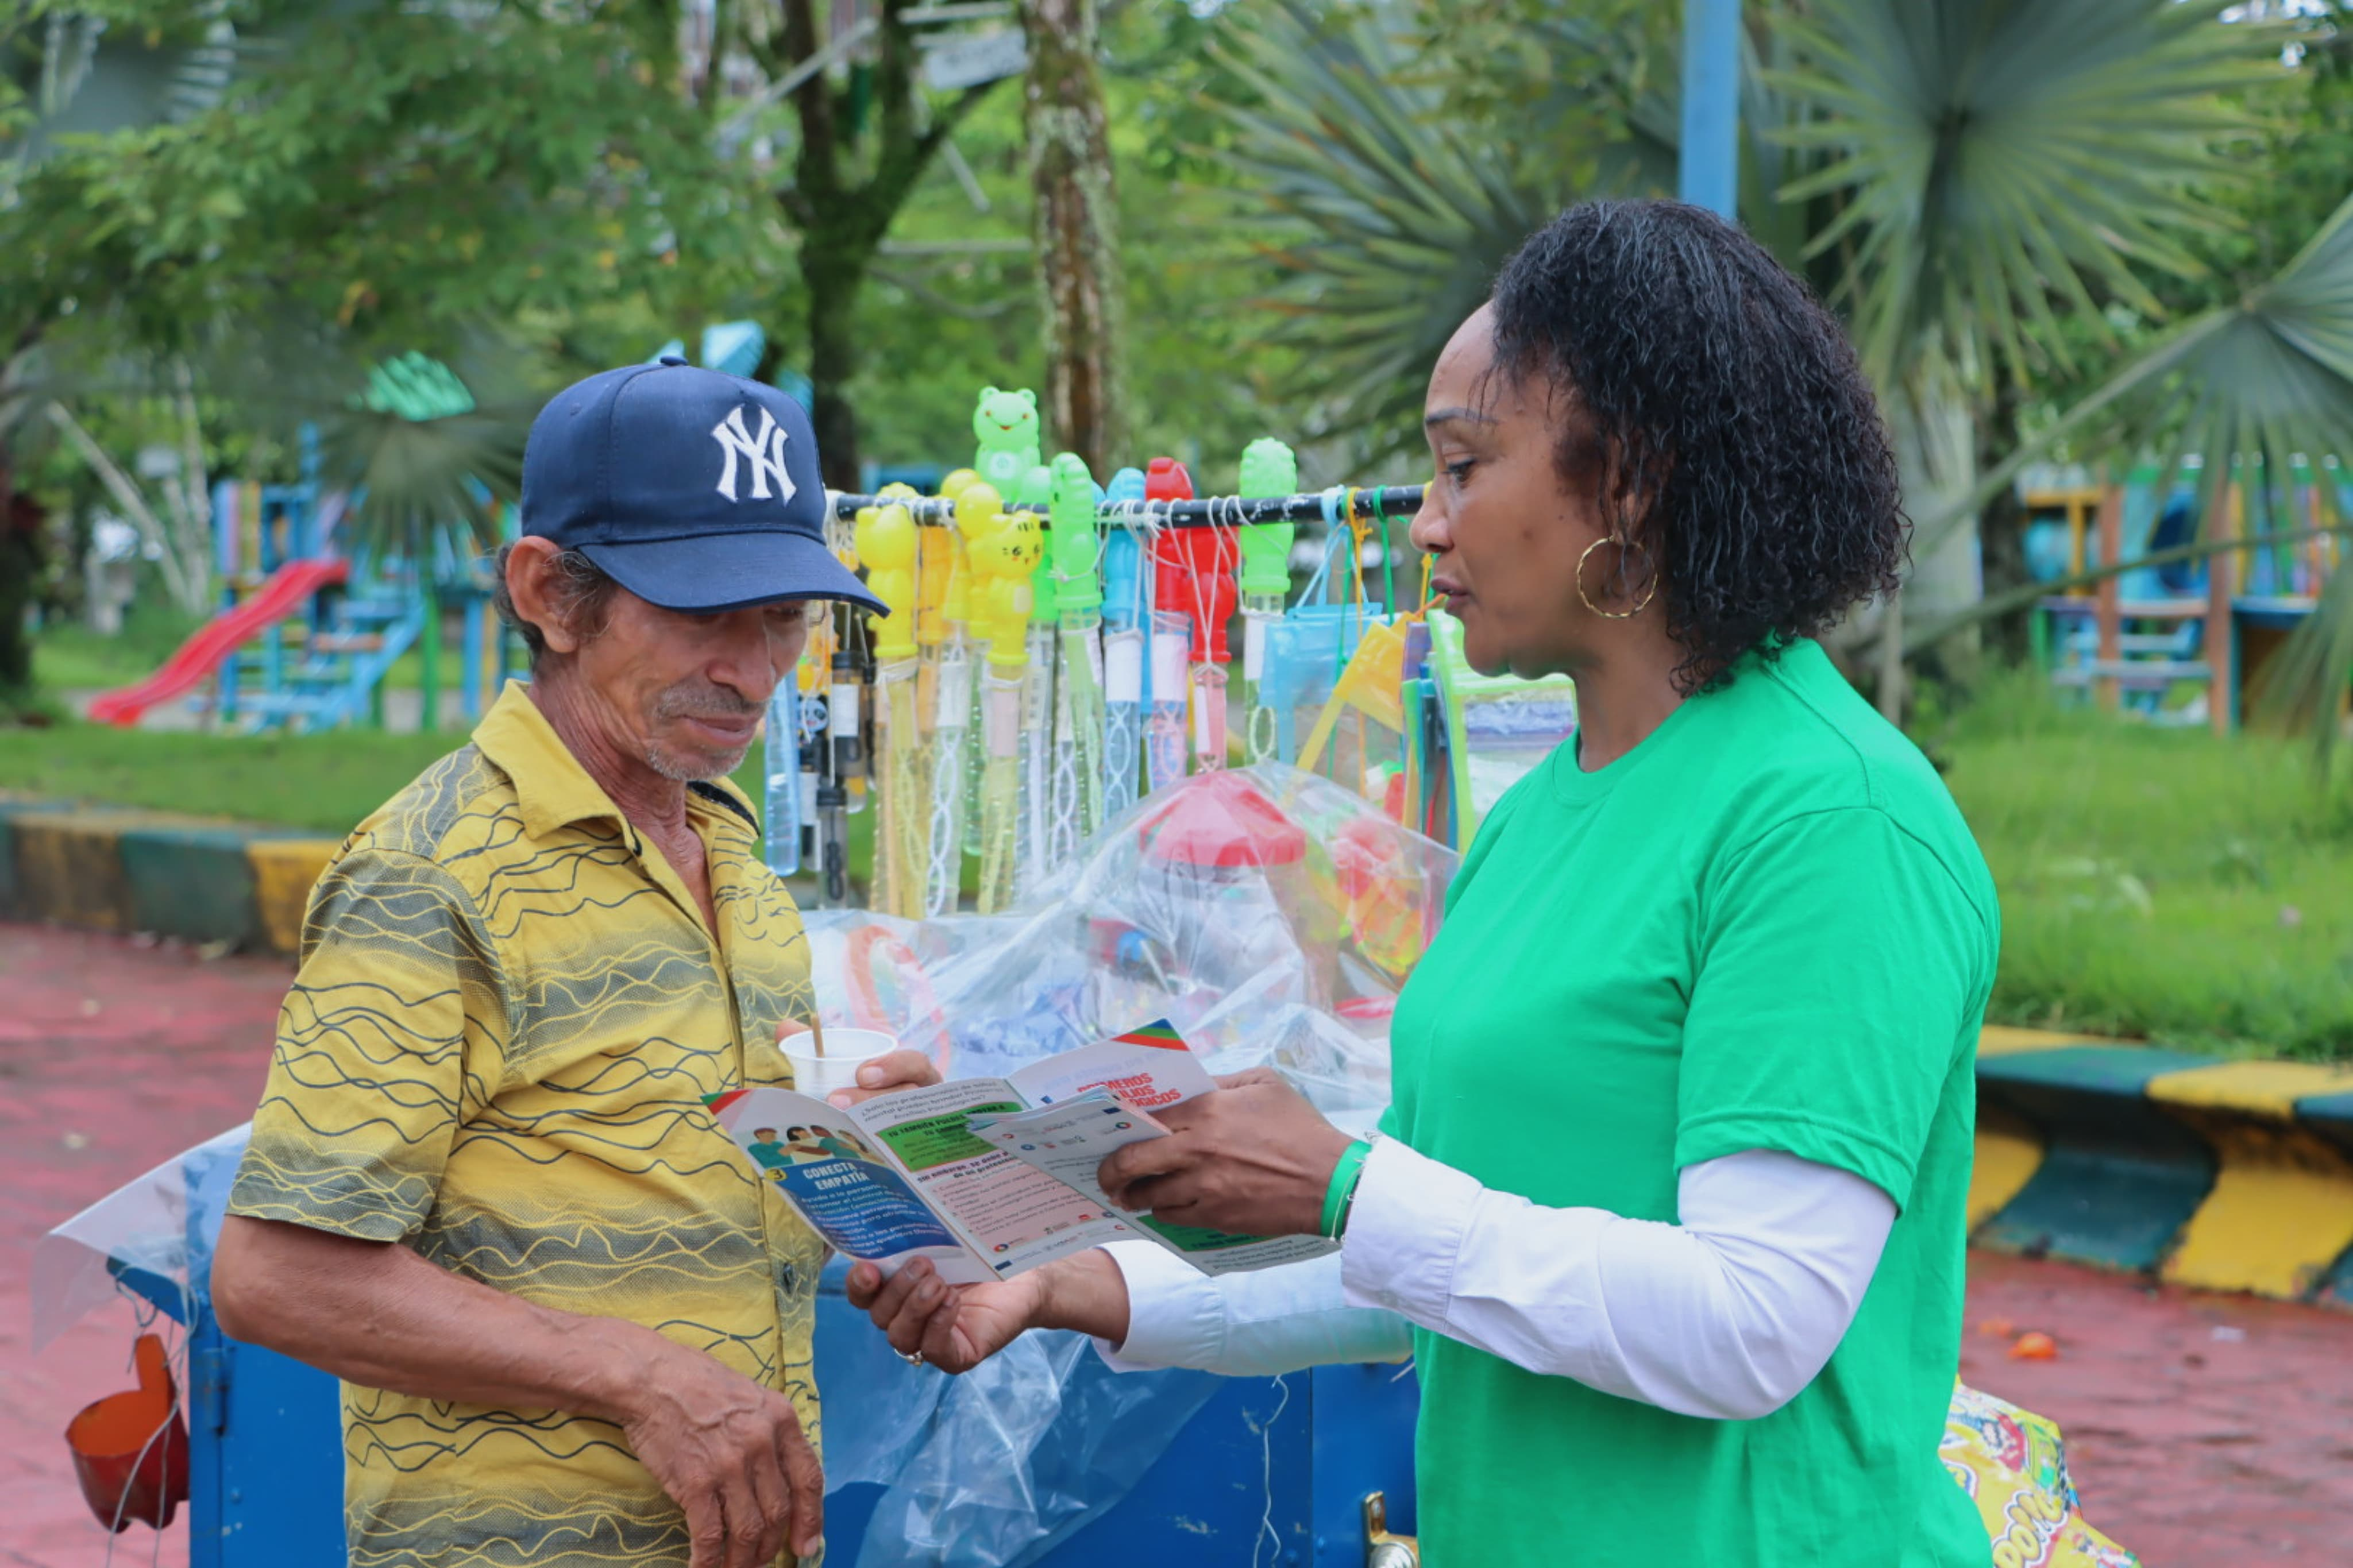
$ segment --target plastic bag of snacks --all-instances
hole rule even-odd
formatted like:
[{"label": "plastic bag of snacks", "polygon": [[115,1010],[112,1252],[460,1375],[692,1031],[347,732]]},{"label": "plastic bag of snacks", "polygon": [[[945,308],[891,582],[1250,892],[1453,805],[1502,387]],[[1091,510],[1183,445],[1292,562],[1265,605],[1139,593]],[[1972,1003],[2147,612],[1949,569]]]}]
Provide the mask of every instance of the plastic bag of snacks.
[{"label": "plastic bag of snacks", "polygon": [[1940,1454],[1948,1471],[1975,1503],[1993,1542],[1993,1568],[2138,1568],[2138,1559],[2085,1522],[2069,1472],[2057,1424],[1982,1392],[1957,1383]]}]

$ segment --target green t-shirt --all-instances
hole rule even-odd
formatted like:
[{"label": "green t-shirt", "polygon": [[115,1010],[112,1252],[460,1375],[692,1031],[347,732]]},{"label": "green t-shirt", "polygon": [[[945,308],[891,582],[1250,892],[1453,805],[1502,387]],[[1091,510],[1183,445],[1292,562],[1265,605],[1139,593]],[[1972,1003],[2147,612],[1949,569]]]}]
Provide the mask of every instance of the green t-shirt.
[{"label": "green t-shirt", "polygon": [[1419,1532],[1430,1568],[1956,1568],[1989,1563],[1989,1538],[1937,1456],[1959,1353],[1977,1033],[1995,969],[2000,921],[1989,874],[1955,805],[1924,757],[1854,694],[1817,644],[1805,640],[1768,665],[1748,659],[1730,687],[1689,700],[1626,757],[1588,774],[1565,744],[1507,795],[1482,826],[1451,887],[1445,926],[1398,1000],[1389,1131],[1418,1151],[1533,1202],[1673,1223],[1680,1168],[1745,1150],[1773,1149],[1856,1173],[1890,1193],[1900,1213],[1855,1320],[1822,1373],[1779,1411],[1746,1423],[1687,1417],[1544,1375],[1424,1331],[1416,1334],[1423,1401],[1419,1436]]}]

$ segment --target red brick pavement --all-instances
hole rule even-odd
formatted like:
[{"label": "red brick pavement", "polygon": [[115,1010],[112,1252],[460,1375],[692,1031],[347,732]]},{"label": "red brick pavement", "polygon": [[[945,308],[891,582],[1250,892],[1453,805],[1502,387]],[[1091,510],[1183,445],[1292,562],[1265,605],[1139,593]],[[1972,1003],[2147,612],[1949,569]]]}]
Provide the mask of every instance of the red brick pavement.
[{"label": "red brick pavement", "polygon": [[[1961,1373],[1967,1382],[2060,1422],[2087,1519],[2156,1568],[2290,1568],[2353,1563],[2353,1313],[2148,1285],[2073,1266],[1977,1254],[1970,1258],[1969,1321]],[[2060,1352],[2052,1362],[2010,1360],[2001,1330],[2051,1333]]]},{"label": "red brick pavement", "polygon": [[[128,1307],[110,1308],[84,1321],[35,1357],[30,1354],[26,1263],[37,1236],[164,1159],[248,1118],[259,1096],[288,968],[279,960],[235,958],[206,963],[187,950],[90,933],[0,924],[0,1189],[9,1195],[0,1216],[0,1563],[51,1568],[95,1568],[107,1560],[108,1537],[84,1509],[60,1435],[73,1413],[92,1399],[134,1383],[125,1369],[133,1320]],[[116,1564],[186,1563],[185,1513],[158,1546],[153,1531],[135,1524],[113,1542]]]},{"label": "red brick pavement", "polygon": [[[2157,1568],[2353,1563],[2353,1314],[2176,1291],[2063,1265],[1982,1256],[1972,1258],[1967,1379],[2062,1422],[2089,1518]],[[59,1435],[74,1409],[130,1381],[124,1371],[132,1317],[117,1308],[89,1319],[35,1360],[28,1355],[26,1262],[34,1237],[157,1162],[245,1119],[259,1093],[286,966],[264,958],[204,962],[185,950],[90,934],[0,924],[0,1188],[11,1195],[0,1220],[0,1552],[9,1568],[99,1568],[108,1540],[82,1509]],[[1977,1332],[1986,1323],[2053,1334],[2059,1359],[2039,1363],[2009,1360],[2008,1340]],[[156,1538],[136,1525],[115,1542],[117,1563],[148,1563]],[[184,1521],[168,1533],[159,1560],[176,1568],[186,1562]]]}]

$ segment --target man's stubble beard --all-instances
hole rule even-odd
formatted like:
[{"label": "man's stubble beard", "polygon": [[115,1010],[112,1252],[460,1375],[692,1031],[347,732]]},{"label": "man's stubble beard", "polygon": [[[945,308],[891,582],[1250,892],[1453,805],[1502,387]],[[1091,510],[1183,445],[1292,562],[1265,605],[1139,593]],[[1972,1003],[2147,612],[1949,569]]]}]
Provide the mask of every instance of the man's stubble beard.
[{"label": "man's stubble beard", "polygon": [[[742,717],[758,712],[758,707],[723,689],[695,681],[664,689],[652,703],[649,732],[658,733],[659,720],[673,717]],[[647,765],[662,777],[682,783],[707,783],[731,775],[742,763],[757,740],[727,752],[667,751],[659,739],[649,739],[645,758]]]},{"label": "man's stubble beard", "polygon": [[708,783],[731,775],[748,755],[752,747],[748,745],[731,753],[705,754],[692,759],[664,752],[659,745],[649,745],[645,757],[646,763],[660,776],[681,783]]}]

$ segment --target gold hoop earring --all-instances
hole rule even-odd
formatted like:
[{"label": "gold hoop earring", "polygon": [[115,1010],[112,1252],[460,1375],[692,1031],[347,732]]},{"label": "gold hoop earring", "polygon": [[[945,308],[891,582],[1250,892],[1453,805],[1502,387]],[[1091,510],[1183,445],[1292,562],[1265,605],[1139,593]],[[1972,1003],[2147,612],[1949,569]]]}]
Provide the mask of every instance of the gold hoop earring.
[{"label": "gold hoop earring", "polygon": [[[1612,619],[1630,618],[1641,613],[1651,601],[1655,595],[1657,581],[1655,568],[1651,568],[1648,550],[1638,544],[1631,545],[1611,540],[1597,538],[1580,553],[1576,571],[1576,579],[1580,599],[1590,613],[1600,618]],[[1617,611],[1605,610],[1595,605],[1583,584],[1583,567],[1593,550],[1605,542],[1619,543],[1621,552],[1630,550],[1641,554],[1650,575],[1650,580],[1640,600],[1627,609]]]}]

